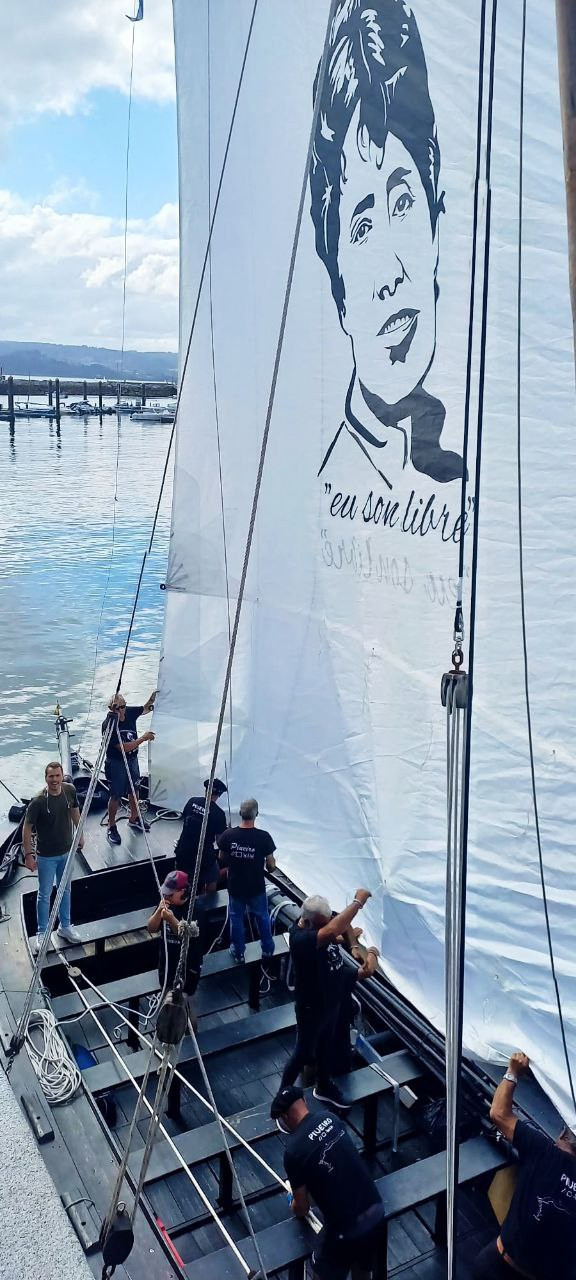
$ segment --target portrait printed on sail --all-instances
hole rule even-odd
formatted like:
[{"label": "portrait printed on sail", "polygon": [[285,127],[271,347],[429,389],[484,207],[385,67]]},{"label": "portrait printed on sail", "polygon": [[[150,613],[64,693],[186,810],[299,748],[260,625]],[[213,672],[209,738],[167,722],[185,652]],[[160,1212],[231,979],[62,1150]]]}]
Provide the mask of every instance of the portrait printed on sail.
[{"label": "portrait printed on sail", "polygon": [[440,150],[424,52],[414,13],[405,0],[376,0],[368,6],[359,0],[341,0],[332,23],[328,68],[322,84],[313,86],[321,99],[310,170],[311,211],[317,253],[327,271],[340,325],[350,342],[352,365],[343,418],[321,461],[319,473],[325,481],[337,467],[339,476],[362,465],[372,467],[389,491],[416,483],[415,471],[440,486],[462,478],[463,458],[440,444],[446,415],[445,404],[425,387],[436,353],[440,219],[445,209],[440,177]]}]

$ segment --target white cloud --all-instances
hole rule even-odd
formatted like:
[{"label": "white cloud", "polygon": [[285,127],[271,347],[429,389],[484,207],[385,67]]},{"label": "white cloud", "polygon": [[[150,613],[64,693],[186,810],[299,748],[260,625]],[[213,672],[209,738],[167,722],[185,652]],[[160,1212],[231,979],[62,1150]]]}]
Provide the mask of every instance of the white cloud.
[{"label": "white cloud", "polygon": [[[0,278],[2,282],[2,306],[0,312],[0,337],[69,343],[80,341],[93,345],[120,346],[124,256],[123,220],[90,212],[67,212],[52,201],[30,204],[9,192],[0,190]],[[134,349],[177,349],[178,278],[178,213],[175,205],[166,204],[148,219],[130,219],[128,227],[127,264],[126,346]]]},{"label": "white cloud", "polygon": [[[0,128],[48,112],[70,114],[79,109],[88,109],[88,97],[95,88],[110,88],[128,92],[131,46],[133,26],[124,15],[132,9],[131,0],[27,0],[24,6],[9,1],[0,5],[0,48],[2,52],[2,74],[0,80]],[[134,25],[135,48],[133,89],[136,96],[162,102],[172,100],[175,94],[173,36],[171,0],[146,0],[144,21]]]}]

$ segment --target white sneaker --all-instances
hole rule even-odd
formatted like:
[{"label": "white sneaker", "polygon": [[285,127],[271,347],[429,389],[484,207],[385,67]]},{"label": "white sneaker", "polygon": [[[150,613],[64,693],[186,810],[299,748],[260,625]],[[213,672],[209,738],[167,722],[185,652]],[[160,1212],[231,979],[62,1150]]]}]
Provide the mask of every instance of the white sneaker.
[{"label": "white sneaker", "polygon": [[70,925],[67,927],[60,926],[57,931],[57,936],[65,940],[70,944],[75,945],[81,944],[82,940],[80,935],[74,927]]},{"label": "white sneaker", "polygon": [[38,934],[32,939],[31,944],[32,955],[38,955],[39,952],[44,940],[45,935],[40,933],[36,933]]}]

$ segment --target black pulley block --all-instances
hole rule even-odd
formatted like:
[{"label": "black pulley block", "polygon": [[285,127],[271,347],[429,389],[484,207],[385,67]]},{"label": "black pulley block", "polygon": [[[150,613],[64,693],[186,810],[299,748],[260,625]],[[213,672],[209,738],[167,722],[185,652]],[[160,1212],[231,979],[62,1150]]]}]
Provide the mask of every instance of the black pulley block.
[{"label": "black pulley block", "polygon": [[158,1015],[156,1026],[156,1034],[161,1043],[169,1045],[178,1045],[182,1040],[187,1030],[188,1012],[186,998],[182,992],[173,990],[167,995]]},{"label": "black pulley block", "polygon": [[104,1265],[104,1275],[112,1276],[116,1267],[124,1263],[130,1254],[134,1244],[134,1234],[130,1218],[125,1209],[118,1209],[109,1231],[102,1241],[102,1254]]},{"label": "black pulley block", "polygon": [[464,671],[453,671],[443,674],[441,684],[441,704],[451,712],[455,709],[464,709],[468,704],[468,695],[469,687],[468,676]]}]

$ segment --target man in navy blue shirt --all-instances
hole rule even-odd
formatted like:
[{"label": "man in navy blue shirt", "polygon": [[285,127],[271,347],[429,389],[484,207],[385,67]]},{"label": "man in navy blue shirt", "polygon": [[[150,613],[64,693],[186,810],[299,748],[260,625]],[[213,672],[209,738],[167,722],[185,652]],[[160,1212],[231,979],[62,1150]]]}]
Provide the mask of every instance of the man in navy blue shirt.
[{"label": "man in navy blue shirt", "polygon": [[513,1280],[518,1274],[530,1280],[576,1280],[576,1135],[566,1125],[556,1141],[513,1114],[513,1098],[518,1078],[529,1071],[529,1059],[524,1053],[514,1053],[510,1059],[508,1069],[496,1090],[489,1115],[501,1133],[515,1148],[519,1156],[518,1179],[508,1213],[502,1225],[500,1235],[477,1256],[473,1280]]},{"label": "man in navy blue shirt", "polygon": [[289,1135],[284,1152],[284,1167],[293,1193],[292,1210],[298,1218],[307,1217],[313,1201],[322,1214],[324,1229],[314,1250],[312,1268],[315,1280],[345,1280],[352,1267],[355,1274],[371,1275],[375,1266],[386,1261],[386,1238],[385,1208],[368,1168],[353,1143],[342,1119],[326,1110],[309,1111],[301,1089],[291,1086],[281,1089],[271,1104],[271,1114],[281,1131]]},{"label": "man in navy blue shirt", "polygon": [[108,714],[102,724],[102,734],[112,722],[112,733],[106,751],[105,774],[109,787],[108,821],[107,840],[112,845],[120,845],[121,838],[116,825],[117,811],[123,796],[127,797],[129,805],[129,827],[138,833],[149,830],[149,826],[140,813],[133,794],[137,792],[140,775],[137,755],[139,746],[154,739],[154,734],[151,730],[138,737],[136,722],[139,717],[152,711],[156,695],[154,691],[144,705],[128,706],[122,694],[118,691],[108,704]]}]

